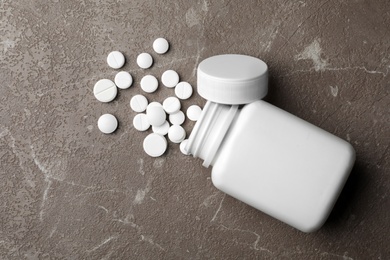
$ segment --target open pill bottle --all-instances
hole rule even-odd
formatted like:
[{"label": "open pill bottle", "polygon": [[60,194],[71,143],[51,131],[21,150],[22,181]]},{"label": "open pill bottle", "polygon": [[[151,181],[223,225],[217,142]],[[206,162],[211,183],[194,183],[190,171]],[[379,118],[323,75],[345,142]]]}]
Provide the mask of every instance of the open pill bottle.
[{"label": "open pill bottle", "polygon": [[304,232],[311,232],[320,228],[327,219],[349,175],[355,159],[355,151],[349,143],[289,113],[261,100],[267,94],[268,74],[267,65],[259,59],[243,55],[219,55],[203,60],[198,67],[198,93],[208,101],[187,142],[186,150],[195,157],[201,158],[205,167],[212,166],[212,182],[220,190]]}]

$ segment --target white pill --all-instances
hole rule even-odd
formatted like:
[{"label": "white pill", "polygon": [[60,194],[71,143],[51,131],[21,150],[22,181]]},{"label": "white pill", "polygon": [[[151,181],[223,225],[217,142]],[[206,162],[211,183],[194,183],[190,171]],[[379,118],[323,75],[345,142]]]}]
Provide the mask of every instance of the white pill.
[{"label": "white pill", "polygon": [[187,112],[186,113],[188,118],[192,121],[197,121],[201,114],[202,110],[199,106],[195,105],[191,105],[187,110]]},{"label": "white pill", "polygon": [[121,52],[117,51],[114,51],[110,53],[109,54],[107,57],[107,61],[108,65],[112,68],[117,69],[121,68],[124,64],[125,62],[125,58],[123,54]]},{"label": "white pill", "polygon": [[108,79],[100,79],[94,86],[94,90],[93,90],[95,98],[98,100],[102,102],[109,102],[113,100],[116,97],[117,93],[117,88],[115,84],[115,83]]},{"label": "white pill", "polygon": [[103,114],[98,120],[98,127],[100,131],[106,134],[109,134],[113,132],[117,129],[118,123],[116,117],[111,114]]},{"label": "white pill", "polygon": [[179,111],[181,107],[181,104],[178,98],[174,97],[167,97],[163,102],[163,107],[166,112],[166,113],[171,114],[175,113]]},{"label": "white pill", "polygon": [[115,77],[114,81],[117,87],[121,89],[126,89],[130,87],[132,85],[133,81],[131,74],[125,71],[120,71],[122,72],[117,73]]},{"label": "white pill", "polygon": [[133,111],[137,112],[141,112],[145,111],[148,105],[148,102],[146,98],[142,95],[138,94],[138,95],[133,96],[130,101],[130,106]]},{"label": "white pill", "polygon": [[153,132],[164,136],[165,135],[168,133],[170,126],[168,122],[169,121],[165,121],[161,126],[152,126],[152,128]]},{"label": "white pill", "polygon": [[183,124],[183,123],[185,120],[185,116],[183,112],[179,110],[179,111],[173,114],[170,114],[169,116],[169,120],[171,123],[171,124],[175,125],[179,125]]},{"label": "white pill", "polygon": [[185,155],[189,155],[189,153],[186,149],[186,146],[188,142],[188,139],[183,140],[180,144],[180,151]]},{"label": "white pill", "polygon": [[163,155],[167,148],[167,141],[165,137],[156,133],[151,133],[144,139],[143,144],[144,151],[150,156],[153,157],[158,157],[162,155]]},{"label": "white pill", "polygon": [[181,82],[177,84],[175,88],[175,93],[177,97],[184,100],[189,98],[192,94],[193,93],[193,89],[191,85],[187,82]]},{"label": "white pill", "polygon": [[179,125],[173,125],[169,128],[168,135],[169,140],[173,142],[174,143],[178,143],[182,142],[185,138],[186,134],[184,128]]},{"label": "white pill", "polygon": [[151,105],[149,105],[146,110],[146,113],[148,121],[152,126],[161,126],[166,120],[166,114],[162,107],[163,106],[155,105],[149,106]]},{"label": "white pill", "polygon": [[143,90],[148,93],[153,93],[158,87],[158,82],[157,78],[151,75],[145,75],[141,80],[140,85]]},{"label": "white pill", "polygon": [[164,86],[169,87],[167,88],[172,88],[176,86],[178,84],[179,80],[179,76],[177,72],[173,70],[166,70],[162,75],[161,80]]},{"label": "white pill", "polygon": [[167,40],[163,38],[157,38],[153,43],[153,48],[155,52],[159,54],[163,54],[167,52],[169,48],[169,44]]},{"label": "white pill", "polygon": [[151,55],[148,53],[142,53],[138,55],[137,59],[137,63],[140,68],[146,69],[151,67],[153,63],[153,59]]},{"label": "white pill", "polygon": [[149,129],[150,125],[147,118],[146,114],[142,113],[138,114],[133,118],[133,125],[136,130],[141,131],[147,131],[145,130]]}]

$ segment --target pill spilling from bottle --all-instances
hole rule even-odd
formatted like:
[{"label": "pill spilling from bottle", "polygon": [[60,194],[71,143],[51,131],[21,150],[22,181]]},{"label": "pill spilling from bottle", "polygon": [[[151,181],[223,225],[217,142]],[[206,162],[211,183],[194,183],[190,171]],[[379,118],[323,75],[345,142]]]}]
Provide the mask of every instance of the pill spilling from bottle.
[{"label": "pill spilling from bottle", "polygon": [[[168,147],[168,140],[174,144],[179,144],[180,151],[186,155],[190,154],[203,160],[203,166],[212,167],[211,180],[218,189],[304,232],[311,232],[320,228],[328,216],[352,168],[355,158],[355,151],[349,143],[305,121],[262,100],[268,93],[268,67],[265,62],[255,57],[236,54],[226,54],[210,57],[199,63],[197,70],[197,93],[208,101],[202,110],[198,105],[190,105],[184,115],[182,103],[193,95],[193,89],[190,83],[183,80],[175,70],[169,69],[161,74],[161,85],[173,90],[174,95],[166,97],[162,104],[155,101],[149,101],[144,95],[138,94],[133,96],[130,101],[130,107],[136,114],[133,119],[134,130],[147,131],[152,128],[143,141],[143,148],[146,154],[152,157],[158,157],[164,154]],[[113,83],[110,79],[101,79],[95,84],[93,92],[97,100],[105,103],[114,100],[119,88],[126,89],[132,85],[132,76],[119,71]],[[114,115],[104,114],[98,119],[98,128],[105,134],[113,133],[118,128],[118,121]],[[154,93],[159,87],[157,78],[149,73],[141,79],[140,87],[146,94]],[[107,61],[110,67],[118,69],[124,65],[125,57],[120,52],[115,51],[108,54]],[[143,69],[149,69],[153,64],[153,57],[145,52],[137,56],[137,65]],[[154,41],[153,48],[158,55],[168,52],[169,44],[165,39],[159,38]],[[187,140],[186,132],[182,125],[186,119],[186,114],[188,119],[197,122]]]},{"label": "pill spilling from bottle", "polygon": [[[189,155],[185,148],[187,142],[185,129],[181,125],[185,122],[186,116],[190,121],[197,121],[202,110],[198,105],[192,105],[187,109],[186,114],[182,111],[181,100],[187,100],[193,95],[193,88],[190,83],[181,80],[179,75],[174,69],[169,69],[161,74],[161,81],[162,85],[173,90],[175,96],[169,96],[161,103],[155,101],[149,102],[147,98],[141,94],[137,94],[131,97],[129,104],[132,110],[137,113],[133,118],[133,126],[136,131],[148,131],[151,127],[152,131],[145,138],[143,144],[143,148],[146,154],[152,157],[158,157],[164,154],[168,146],[166,135],[171,143],[180,144],[180,150],[183,154]],[[120,71],[115,76],[114,81],[107,79],[102,79],[96,82],[93,93],[98,101],[107,103],[113,101],[116,97],[118,93],[118,89],[123,90],[130,88],[133,84],[133,77],[128,71]],[[98,121],[98,128],[102,133],[109,134],[114,133],[118,126],[118,120],[114,115],[108,114],[103,114]],[[143,92],[150,94],[155,92],[159,87],[159,82],[156,76],[149,73],[141,77],[140,88]],[[126,59],[123,53],[117,51],[113,51],[107,55],[107,62],[108,66],[114,69],[119,69],[124,66]],[[155,61],[150,53],[144,52],[137,56],[136,63],[141,69],[149,71]],[[159,55],[167,53],[169,49],[169,42],[163,38],[157,38],[153,43],[153,50]]]}]

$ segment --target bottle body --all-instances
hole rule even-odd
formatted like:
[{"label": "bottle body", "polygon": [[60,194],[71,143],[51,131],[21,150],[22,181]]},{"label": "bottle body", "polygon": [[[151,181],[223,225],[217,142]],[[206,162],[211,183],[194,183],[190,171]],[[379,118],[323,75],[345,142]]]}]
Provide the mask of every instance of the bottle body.
[{"label": "bottle body", "polygon": [[230,117],[226,117],[223,112],[226,108],[217,117],[230,118],[228,130],[213,132],[213,127],[206,132],[204,143],[213,142],[218,136],[223,135],[222,141],[214,145],[213,149],[217,150],[212,158],[205,158],[211,147],[204,145],[198,148],[200,157],[209,161],[212,166],[212,182],[220,190],[304,232],[311,232],[322,226],[332,209],[353,165],[355,157],[354,151],[350,144],[339,138],[307,122],[266,102],[260,100],[247,105]]}]

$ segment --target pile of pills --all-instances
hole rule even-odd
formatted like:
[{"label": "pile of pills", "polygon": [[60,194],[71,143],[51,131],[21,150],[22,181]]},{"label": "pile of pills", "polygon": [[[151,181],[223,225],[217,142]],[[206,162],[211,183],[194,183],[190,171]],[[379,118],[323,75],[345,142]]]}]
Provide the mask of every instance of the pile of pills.
[{"label": "pile of pills", "polygon": [[[166,70],[161,76],[161,83],[168,88],[174,88],[174,92],[176,96],[167,97],[162,104],[158,102],[149,102],[146,97],[140,94],[134,95],[130,101],[130,106],[133,111],[139,113],[133,117],[133,125],[136,130],[141,131],[147,131],[151,126],[152,132],[143,140],[143,146],[144,150],[149,156],[158,157],[164,154],[167,148],[168,143],[165,135],[173,143],[180,144],[180,151],[184,154],[188,154],[185,148],[187,142],[185,129],[182,126],[187,116],[190,121],[197,121],[202,111],[199,106],[193,105],[188,108],[185,115],[181,108],[181,104],[180,100],[185,100],[191,97],[193,93],[193,87],[187,82],[181,81],[177,72],[173,70]],[[102,79],[95,83],[93,92],[97,100],[104,102],[109,102],[115,99],[119,89],[127,89],[132,85],[133,81],[131,74],[125,71],[121,71],[116,74],[114,81],[107,79]],[[116,130],[118,123],[116,117],[110,114],[103,114],[98,121],[98,127],[100,131],[106,134],[112,133]],[[152,75],[145,75],[140,82],[140,86],[143,91],[147,93],[153,93],[158,89],[159,83],[158,79]],[[125,63],[125,57],[120,51],[112,51],[107,58],[107,64],[114,69],[120,69]],[[149,69],[153,64],[153,57],[148,53],[142,53],[137,56],[137,64],[141,69]],[[158,54],[163,54],[167,52],[169,48],[169,44],[167,40],[163,38],[158,38],[153,43],[153,49]]]}]

